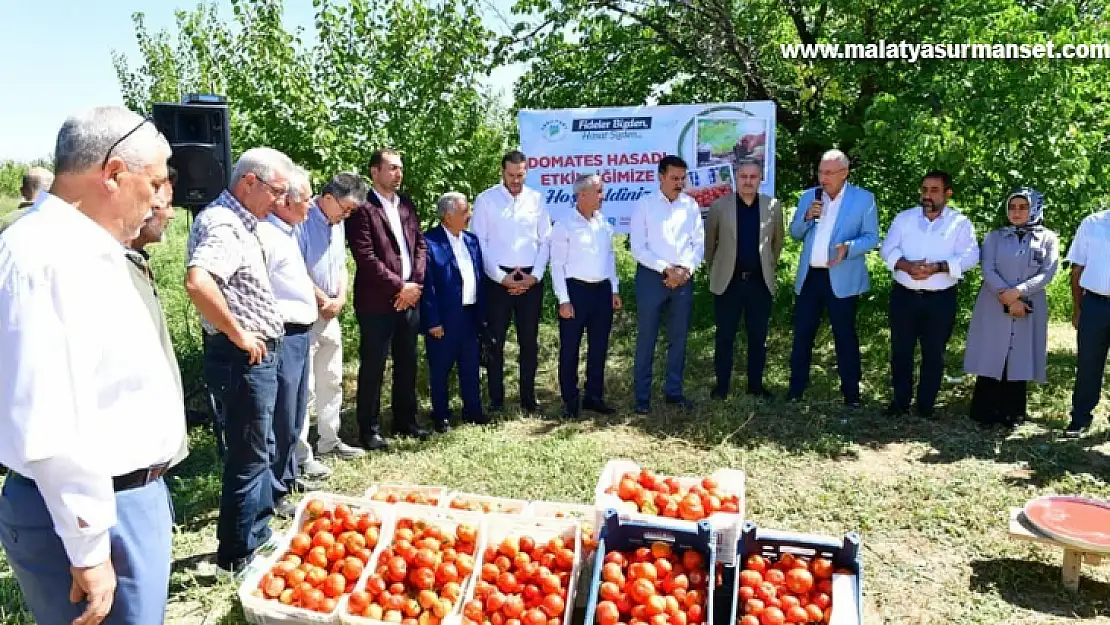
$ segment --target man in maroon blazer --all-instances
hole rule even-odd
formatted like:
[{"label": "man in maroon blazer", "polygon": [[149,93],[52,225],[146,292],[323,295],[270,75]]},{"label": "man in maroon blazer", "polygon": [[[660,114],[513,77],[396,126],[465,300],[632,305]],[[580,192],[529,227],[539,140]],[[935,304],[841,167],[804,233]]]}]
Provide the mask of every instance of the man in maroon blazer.
[{"label": "man in maroon blazer", "polygon": [[400,154],[383,148],[374,152],[370,158],[369,171],[373,186],[367,202],[353,212],[345,226],[347,240],[356,263],[354,286],[354,306],[360,329],[360,360],[357,395],[357,414],[360,444],[370,450],[386,448],[389,442],[382,436],[379,420],[381,387],[387,358],[392,351],[393,365],[392,405],[394,434],[428,438],[428,432],[417,424],[417,339],[419,331],[419,309],[426,264],[426,246],[414,205],[408,197],[397,193],[403,178],[403,166]]}]

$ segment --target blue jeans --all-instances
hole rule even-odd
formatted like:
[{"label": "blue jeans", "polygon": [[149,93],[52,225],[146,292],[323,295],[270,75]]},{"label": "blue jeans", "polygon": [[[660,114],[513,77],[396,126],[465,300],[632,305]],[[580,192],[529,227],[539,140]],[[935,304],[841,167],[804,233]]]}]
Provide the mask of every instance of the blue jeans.
[{"label": "blue jeans", "polygon": [[663,284],[663,275],[638,264],[635,282],[638,327],[634,367],[635,399],[637,403],[649,403],[651,394],[654,354],[660,326],[665,313],[667,317],[667,341],[668,345],[667,366],[664,390],[665,397],[674,398],[683,396],[683,382],[687,337],[693,306],[693,280],[689,281],[681,287],[672,290]]},{"label": "blue jeans", "polygon": [[[143,625],[163,623],[172,561],[173,510],[166,484],[160,479],[145,486],[117,493],[115,497],[117,523],[110,531],[111,561],[117,577],[117,586],[111,611],[104,623],[108,625]],[[20,587],[24,600],[38,623],[45,625],[69,624],[87,608],[87,602],[71,603],[69,597],[72,580],[69,560],[40,493],[34,483],[22,477],[9,473],[0,496],[0,542]]]},{"label": "blue jeans", "polygon": [[267,340],[267,356],[257,365],[248,364],[248,354],[237,347],[223,334],[205,336],[204,372],[207,384],[222,422],[227,450],[225,457],[218,529],[217,565],[225,568],[250,555],[270,538],[269,521],[273,513],[273,496],[271,463],[269,446],[278,385],[277,377],[281,340]]},{"label": "blue jeans", "polygon": [[1089,426],[1093,419],[1093,412],[1100,400],[1102,385],[1108,353],[1110,349],[1110,299],[1102,298],[1087,292],[1082,299],[1077,339],[1078,348],[1076,377],[1072,400],[1072,421],[1083,428]]},{"label": "blue jeans", "polygon": [[308,325],[303,330],[287,327],[287,332],[282,341],[277,370],[277,392],[273,417],[271,459],[274,499],[278,500],[288,494],[290,486],[298,475],[298,471],[295,450],[306,417],[308,393],[309,352],[312,334]]},{"label": "blue jeans", "polygon": [[795,299],[794,328],[794,338],[791,355],[790,397],[801,397],[809,382],[812,351],[823,312],[827,308],[834,337],[835,350],[842,394],[847,402],[860,401],[861,360],[859,343],[856,327],[856,309],[858,297],[837,298],[833,291],[827,269],[809,268],[801,293]]}]

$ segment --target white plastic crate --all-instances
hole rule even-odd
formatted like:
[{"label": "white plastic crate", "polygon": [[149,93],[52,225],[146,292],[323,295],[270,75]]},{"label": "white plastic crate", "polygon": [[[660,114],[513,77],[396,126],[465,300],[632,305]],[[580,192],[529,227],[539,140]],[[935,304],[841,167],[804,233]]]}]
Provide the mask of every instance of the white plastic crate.
[{"label": "white plastic crate", "polygon": [[[604,492],[609,488],[617,486],[622,476],[627,473],[639,474],[641,466],[633,461],[622,459],[612,459],[604,466],[595,491],[595,516],[597,527],[601,526],[606,510],[615,508],[621,518],[642,521],[686,531],[696,531],[696,522],[632,511],[617,495]],[[744,519],[745,503],[745,477],[742,471],[731,469],[718,469],[708,476],[716,480],[724,493],[739,496],[739,514],[715,513],[707,517],[713,531],[719,561],[732,562],[736,559],[737,545]],[[701,482],[702,477],[682,476],[676,478],[684,489]],[[659,475],[659,479],[672,476]]]},{"label": "white plastic crate", "polygon": [[581,531],[582,551],[581,571],[579,575],[577,593],[577,605],[581,607],[585,606],[589,593],[589,587],[592,576],[599,532],[596,522],[595,509],[590,505],[543,501],[533,501],[531,505],[531,515],[538,518],[571,519],[579,522]]},{"label": "white plastic crate", "polygon": [[[421,485],[414,485],[396,482],[385,482],[372,485],[365,491],[365,498],[375,501],[383,501],[387,503],[404,503],[415,504],[406,498],[411,495],[420,496],[426,498],[429,506],[438,507],[444,506],[453,491],[443,486]],[[395,502],[379,498],[384,497],[391,499],[396,498]]]},{"label": "white plastic crate", "polygon": [[[498,497],[454,491],[450,495],[444,506],[448,508],[486,513],[513,515],[529,515],[530,502],[524,500]],[[464,503],[490,508],[487,510],[472,510],[468,508],[461,508],[457,506]]]},{"label": "white plastic crate", "polygon": [[319,499],[330,509],[343,502],[350,506],[355,513],[372,512],[381,520],[378,543],[374,548],[369,562],[375,562],[378,553],[391,539],[394,521],[393,506],[369,501],[365,499],[323,492],[307,493],[298,504],[293,523],[290,528],[277,542],[277,548],[264,558],[257,558],[251,566],[238,590],[238,594],[247,620],[256,625],[295,625],[335,623],[340,607],[345,603],[345,594],[337,602],[336,609],[328,613],[317,612],[285,605],[277,601],[254,595],[262,578],[286,553],[294,536],[303,530],[308,502]]},{"label": "white plastic crate", "polygon": [[[392,543],[395,529],[401,520],[406,519],[421,521],[434,522],[449,531],[455,531],[460,524],[468,523],[477,528],[478,533],[474,556],[475,568],[471,575],[462,581],[460,599],[449,614],[441,621],[441,625],[458,625],[461,621],[462,608],[472,582],[480,568],[478,562],[485,547],[487,530],[483,514],[473,512],[402,503],[392,504],[393,516],[389,541],[380,543],[381,549],[375,551],[362,576],[355,586],[355,590],[364,590],[369,579],[377,569],[379,559],[386,546]],[[348,596],[344,596],[337,609],[338,621],[344,625],[397,625],[361,616],[348,614]]]},{"label": "white plastic crate", "polygon": [[568,585],[566,604],[562,621],[563,625],[571,625],[582,567],[583,558],[581,540],[580,523],[572,519],[534,518],[495,514],[486,517],[486,541],[476,565],[477,576],[466,592],[464,604],[475,598],[476,580],[480,578],[480,572],[485,560],[486,547],[499,545],[505,538],[529,536],[538,543],[547,542],[558,535],[573,543],[574,560]]}]

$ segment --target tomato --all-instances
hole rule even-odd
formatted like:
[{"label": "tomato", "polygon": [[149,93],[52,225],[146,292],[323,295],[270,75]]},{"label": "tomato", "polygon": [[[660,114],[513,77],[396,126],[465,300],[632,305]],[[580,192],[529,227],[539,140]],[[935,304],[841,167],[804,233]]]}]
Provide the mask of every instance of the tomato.
[{"label": "tomato", "polygon": [[766,606],[763,600],[757,599],[750,599],[744,603],[744,614],[759,616],[764,610]]},{"label": "tomato", "polygon": [[830,560],[823,558],[817,558],[813,560],[810,568],[815,578],[820,579],[831,579],[833,572],[833,565]]},{"label": "tomato", "polygon": [[807,569],[797,568],[793,568],[786,573],[785,578],[785,583],[788,589],[799,595],[807,595],[814,586],[814,580],[813,576]]},{"label": "tomato", "polygon": [[617,607],[613,602],[607,601],[603,601],[598,604],[596,611],[597,619],[599,625],[616,625],[620,619],[620,613]]},{"label": "tomato", "polygon": [[805,609],[808,617],[808,621],[812,623],[820,623],[824,618],[824,611],[818,606],[812,603],[806,606]]},{"label": "tomato", "polygon": [[781,569],[775,568],[767,570],[763,577],[765,581],[770,583],[777,587],[785,585],[786,577],[785,573]]},{"label": "tomato", "polygon": [[739,620],[739,625],[761,625],[758,617],[751,615],[745,615]]},{"label": "tomato", "polygon": [[650,597],[655,594],[655,588],[653,583],[646,579],[641,578],[634,581],[629,592],[634,602],[642,604],[646,603]]},{"label": "tomato", "polygon": [[763,581],[763,576],[758,571],[752,570],[742,570],[740,573],[740,583],[741,587],[746,587],[757,588]]},{"label": "tomato", "polygon": [[784,613],[779,608],[773,607],[767,607],[760,616],[761,625],[783,625],[786,621]]},{"label": "tomato", "polygon": [[704,567],[704,559],[701,553],[693,549],[688,549],[683,553],[682,560],[683,565],[687,570],[700,568]]},{"label": "tomato", "polygon": [[744,602],[755,597],[755,588],[747,586],[741,586],[738,591],[738,597],[741,602]]},{"label": "tomato", "polygon": [[325,509],[325,505],[323,501],[316,499],[309,501],[306,505],[305,510],[310,520],[314,520],[320,517],[323,513]]},{"label": "tomato", "polygon": [[351,614],[362,615],[366,610],[370,603],[370,595],[365,591],[354,591],[348,598],[348,609]]}]

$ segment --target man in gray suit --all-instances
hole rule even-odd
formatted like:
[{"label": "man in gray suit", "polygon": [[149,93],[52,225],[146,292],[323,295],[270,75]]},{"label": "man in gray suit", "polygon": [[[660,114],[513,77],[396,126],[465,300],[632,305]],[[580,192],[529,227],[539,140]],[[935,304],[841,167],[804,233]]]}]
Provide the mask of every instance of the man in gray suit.
[{"label": "man in gray suit", "polygon": [[776,286],[775,272],[783,248],[785,236],[783,216],[779,200],[758,192],[762,179],[762,166],[757,160],[745,159],[738,163],[736,169],[737,194],[723,196],[714,202],[710,209],[705,230],[705,256],[709,271],[709,286],[713,294],[716,320],[715,361],[717,383],[711,395],[715,399],[725,399],[729,392],[732,373],[735,338],[742,316],[745,321],[748,342],[747,361],[747,393],[767,400],[774,397],[763,385],[763,375],[766,359],[766,341]]}]

